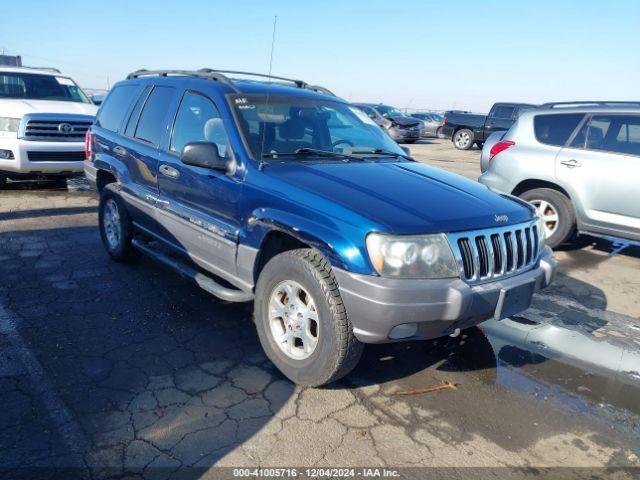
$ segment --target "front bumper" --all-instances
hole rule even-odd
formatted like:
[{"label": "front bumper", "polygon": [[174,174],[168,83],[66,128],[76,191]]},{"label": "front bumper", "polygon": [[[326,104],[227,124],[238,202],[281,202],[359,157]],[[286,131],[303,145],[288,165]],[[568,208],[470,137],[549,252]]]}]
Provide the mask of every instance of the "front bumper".
[{"label": "front bumper", "polygon": [[419,140],[420,138],[420,130],[416,130],[400,129],[392,128],[388,130],[389,134],[394,141]]},{"label": "front bumper", "polygon": [[545,247],[539,260],[532,269],[512,277],[478,285],[470,285],[459,279],[397,279],[355,274],[333,268],[347,313],[354,327],[354,335],[363,343],[383,343],[391,341],[390,332],[398,325],[417,324],[417,333],[401,340],[429,339],[447,335],[454,332],[457,328],[464,329],[482,322],[494,316],[501,290],[534,281],[536,291],[546,287],[552,282],[556,271],[556,263],[549,248]]},{"label": "front bumper", "polygon": [[[21,175],[74,174],[84,171],[82,158],[84,154],[84,142],[76,142],[36,141],[18,139],[17,137],[10,137],[0,136],[0,149],[13,152],[13,158],[9,159],[0,158],[0,173],[11,176],[12,174]],[[66,160],[65,157],[78,157],[73,160]],[[30,152],[32,157],[37,157],[36,162],[30,159]]]}]

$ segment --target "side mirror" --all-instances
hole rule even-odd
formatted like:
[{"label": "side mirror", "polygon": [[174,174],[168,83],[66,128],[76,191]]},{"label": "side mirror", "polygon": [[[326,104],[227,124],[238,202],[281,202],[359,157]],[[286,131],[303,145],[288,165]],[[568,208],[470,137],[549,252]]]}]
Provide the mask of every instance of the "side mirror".
[{"label": "side mirror", "polygon": [[405,146],[400,146],[400,148],[404,151],[407,156],[411,156],[411,152],[409,148]]},{"label": "side mirror", "polygon": [[193,142],[185,145],[181,153],[180,158],[184,164],[207,168],[214,170],[227,172],[229,162],[229,158],[220,157],[218,147],[214,142]]}]

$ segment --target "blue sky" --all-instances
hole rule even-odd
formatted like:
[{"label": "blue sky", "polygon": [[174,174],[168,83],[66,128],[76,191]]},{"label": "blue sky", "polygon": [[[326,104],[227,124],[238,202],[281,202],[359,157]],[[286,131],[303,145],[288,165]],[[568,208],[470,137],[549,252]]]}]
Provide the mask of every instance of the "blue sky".
[{"label": "blue sky", "polygon": [[2,1],[2,28],[0,49],[9,54],[23,54],[24,64],[55,66],[73,76],[82,86],[99,88],[123,78],[128,72],[140,68],[194,68],[207,67],[267,72],[274,15],[278,17],[272,73],[323,85],[350,101],[388,102],[398,107],[445,109],[454,108],[486,111],[494,101],[519,101],[534,102],[577,99],[640,99],[640,51],[637,37],[640,29],[640,0],[535,0],[525,1],[479,0],[394,2],[370,0],[283,1],[149,0],[129,1],[57,1],[33,0],[18,2]]}]

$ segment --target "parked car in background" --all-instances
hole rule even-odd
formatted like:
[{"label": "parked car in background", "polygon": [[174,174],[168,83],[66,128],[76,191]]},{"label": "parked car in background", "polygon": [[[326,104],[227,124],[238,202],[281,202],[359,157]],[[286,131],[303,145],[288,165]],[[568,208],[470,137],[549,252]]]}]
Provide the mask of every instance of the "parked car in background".
[{"label": "parked car in background", "polygon": [[475,144],[481,149],[485,140],[493,133],[497,131],[504,131],[510,128],[520,114],[528,110],[536,109],[537,105],[517,103],[496,103],[492,107],[488,115],[465,113],[459,113],[452,111],[445,113],[442,128],[442,132],[445,138],[450,138],[457,149],[464,150],[468,150]]},{"label": "parked car in background", "polygon": [[1,66],[0,71],[0,188],[4,185],[8,178],[41,178],[47,176],[69,176],[82,172],[84,156],[84,138],[87,130],[93,121],[97,108],[75,82],[67,76],[54,69],[36,69],[25,67],[9,67]]},{"label": "parked car in background", "polygon": [[443,118],[440,114],[432,112],[414,112],[416,113],[411,113],[411,117],[420,119],[422,123],[422,138],[438,138],[442,133],[442,124]]},{"label": "parked car in background", "polygon": [[[250,74],[269,83],[231,78],[234,73],[205,69],[197,71],[136,71],[112,88],[87,136],[86,175],[100,191],[99,229],[106,251],[116,261],[130,261],[141,251],[190,278],[210,293],[230,302],[254,301],[254,322],[261,343],[270,360],[292,381],[305,385],[324,385],[345,375],[358,363],[364,344],[458,336],[461,330],[491,318],[502,319],[528,309],[534,291],[551,283],[556,267],[534,208],[525,202],[494,193],[478,183],[414,161],[358,108],[303,82],[278,78],[283,84],[270,83],[274,76]],[[249,325],[245,322],[236,325],[239,332]]]},{"label": "parked car in background", "polygon": [[94,94],[93,94],[89,97],[94,105],[101,105],[106,97],[106,94],[98,93]]},{"label": "parked car in background", "polygon": [[534,205],[543,219],[546,239],[550,246],[555,247],[571,239],[576,232],[600,236],[614,237],[640,242],[640,103],[604,102],[581,102],[573,103],[546,104],[539,109],[523,113],[509,131],[495,133],[485,143],[481,158],[481,174],[479,181],[497,191],[516,195]]},{"label": "parked car in background", "polygon": [[421,123],[420,119],[408,116],[393,107],[382,104],[377,104],[355,103],[354,105],[365,113],[378,125],[386,131],[393,140],[399,143],[413,143],[419,140],[421,135]]}]

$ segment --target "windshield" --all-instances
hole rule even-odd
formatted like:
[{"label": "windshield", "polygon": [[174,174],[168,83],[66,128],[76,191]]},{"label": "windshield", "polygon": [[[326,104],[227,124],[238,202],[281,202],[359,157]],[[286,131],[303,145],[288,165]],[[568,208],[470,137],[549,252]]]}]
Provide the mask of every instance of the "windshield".
[{"label": "windshield", "polygon": [[67,101],[85,103],[92,103],[76,83],[68,77],[42,74],[15,72],[0,72],[0,98],[46,100]]},{"label": "windshield", "polygon": [[395,108],[390,106],[382,105],[376,105],[375,108],[381,115],[386,116],[394,117],[397,116],[402,117],[407,116]]},{"label": "windshield", "polygon": [[[259,95],[237,95],[232,97],[232,104],[236,110],[239,126],[254,158],[259,160],[267,154],[271,156],[278,154],[291,153],[304,149],[353,155],[383,151],[404,155],[404,153],[390,137],[385,133],[365,114],[357,108],[340,102],[288,96],[284,97]],[[314,156],[314,152],[308,151],[299,160],[305,160]],[[328,156],[316,156],[326,161]]]}]

